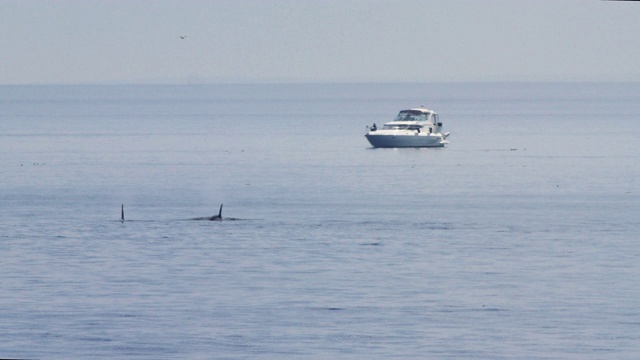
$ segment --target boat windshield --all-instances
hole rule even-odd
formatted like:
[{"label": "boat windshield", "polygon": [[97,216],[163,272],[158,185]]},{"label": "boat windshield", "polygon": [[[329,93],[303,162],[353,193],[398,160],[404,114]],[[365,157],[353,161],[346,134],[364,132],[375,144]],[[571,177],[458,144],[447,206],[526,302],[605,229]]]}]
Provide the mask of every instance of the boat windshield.
[{"label": "boat windshield", "polygon": [[403,110],[398,114],[394,120],[395,121],[426,121],[428,120],[428,116],[429,114],[421,112],[422,111],[412,110]]}]

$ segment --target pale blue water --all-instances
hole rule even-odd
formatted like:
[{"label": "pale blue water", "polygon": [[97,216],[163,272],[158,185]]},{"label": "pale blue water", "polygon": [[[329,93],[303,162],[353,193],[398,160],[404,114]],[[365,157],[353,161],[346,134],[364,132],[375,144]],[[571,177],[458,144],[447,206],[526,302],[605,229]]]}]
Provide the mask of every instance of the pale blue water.
[{"label": "pale blue water", "polygon": [[[120,86],[0,86],[0,358],[51,358],[328,359],[332,358],[633,359],[640,357],[640,140],[640,84],[378,84],[308,85]],[[439,112],[452,143],[444,149],[371,149],[363,136],[365,125],[391,120],[400,109],[423,104]],[[225,203],[223,215],[244,220],[216,222],[187,220],[215,214],[220,203]],[[124,204],[127,221],[120,223],[120,204]]]}]

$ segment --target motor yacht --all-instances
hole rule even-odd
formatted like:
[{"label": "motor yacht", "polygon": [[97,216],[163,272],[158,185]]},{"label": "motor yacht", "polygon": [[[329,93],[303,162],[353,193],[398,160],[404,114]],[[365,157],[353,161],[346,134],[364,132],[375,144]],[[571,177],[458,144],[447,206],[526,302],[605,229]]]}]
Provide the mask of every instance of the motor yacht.
[{"label": "motor yacht", "polygon": [[379,148],[414,147],[444,147],[444,145],[450,143],[445,139],[449,136],[449,132],[442,133],[442,124],[439,120],[437,113],[422,106],[420,107],[407,110],[401,110],[393,121],[385,123],[381,129],[377,128],[375,123],[367,129],[365,136],[372,146]]}]

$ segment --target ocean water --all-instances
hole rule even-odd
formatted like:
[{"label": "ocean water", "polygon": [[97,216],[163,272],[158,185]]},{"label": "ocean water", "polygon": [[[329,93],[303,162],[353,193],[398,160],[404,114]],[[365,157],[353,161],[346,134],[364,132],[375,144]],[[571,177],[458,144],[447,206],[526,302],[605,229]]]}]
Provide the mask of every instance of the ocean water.
[{"label": "ocean water", "polygon": [[[138,86],[0,86],[0,358],[261,359],[399,358],[404,359],[636,359],[640,354],[640,84],[464,83],[456,84],[337,84]],[[389,122],[399,110],[423,104],[439,112],[451,143],[443,149],[372,149],[363,136],[366,124]],[[215,222],[190,220],[215,214],[224,202],[223,216],[237,220]],[[120,222],[120,205],[124,204],[126,222]]]}]

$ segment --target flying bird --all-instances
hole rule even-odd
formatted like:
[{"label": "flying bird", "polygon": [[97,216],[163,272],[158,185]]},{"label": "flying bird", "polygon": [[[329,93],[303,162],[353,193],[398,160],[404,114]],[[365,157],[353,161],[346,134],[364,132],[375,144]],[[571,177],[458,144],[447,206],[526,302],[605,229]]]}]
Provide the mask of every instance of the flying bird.
[{"label": "flying bird", "polygon": [[188,37],[185,35],[184,36],[180,36],[179,35],[180,39],[185,39]]}]

